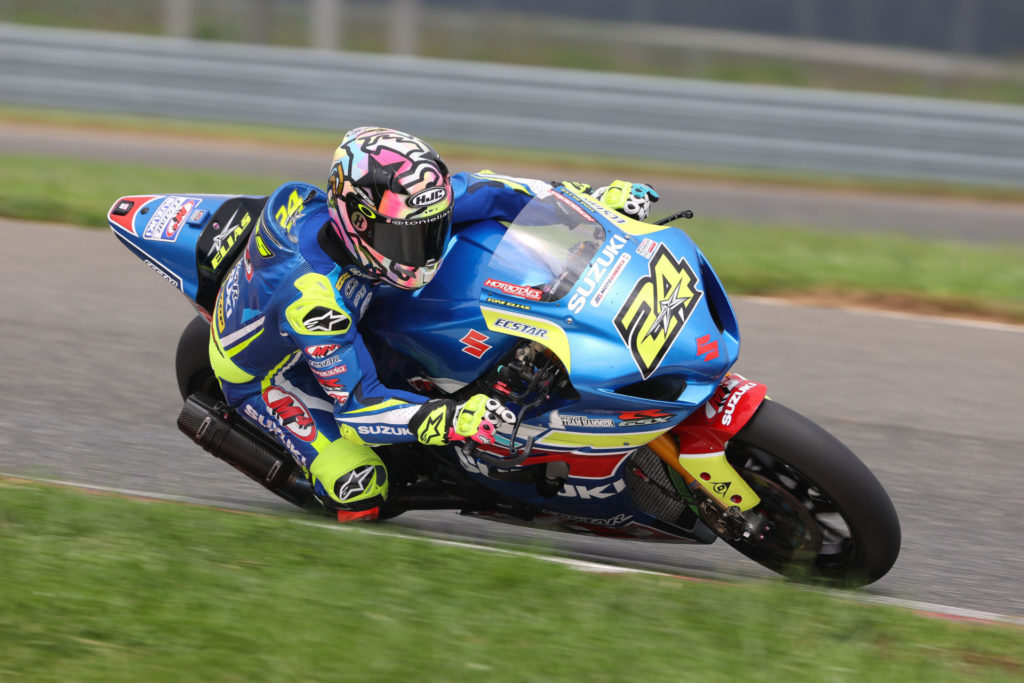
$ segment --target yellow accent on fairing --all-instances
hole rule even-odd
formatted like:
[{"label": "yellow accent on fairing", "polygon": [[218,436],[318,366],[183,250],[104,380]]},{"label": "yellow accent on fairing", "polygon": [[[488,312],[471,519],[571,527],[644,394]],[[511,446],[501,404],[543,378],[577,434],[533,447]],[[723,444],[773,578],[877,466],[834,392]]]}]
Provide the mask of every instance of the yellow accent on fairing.
[{"label": "yellow accent on fairing", "polygon": [[589,446],[599,448],[624,448],[639,447],[651,441],[653,435],[661,432],[605,434],[564,432],[558,432],[547,434],[537,439],[537,445],[568,446]]},{"label": "yellow accent on fairing", "polygon": [[[649,442],[648,446],[667,464],[680,474],[689,488],[694,489],[698,487],[725,509],[734,506],[745,512],[762,502],[759,497],[740,476],[727,460],[724,452],[693,455],[681,455],[675,438],[666,433]],[[736,494],[741,497],[741,503],[735,503],[731,500]],[[700,476],[706,472],[710,477],[706,480]]]},{"label": "yellow accent on fairing", "polygon": [[[514,312],[506,309],[495,309],[481,306],[481,310],[487,326],[490,330],[539,342],[549,349],[561,360],[568,372],[570,369],[570,348],[568,338],[565,331],[555,324],[543,319]],[[514,324],[510,325],[500,321],[507,321]]]},{"label": "yellow accent on fairing", "polygon": [[[303,320],[306,314],[316,307],[324,307],[348,317],[350,321],[349,329],[351,329],[351,318],[346,310],[338,302],[333,288],[328,278],[324,275],[316,273],[309,273],[296,279],[294,284],[301,294],[300,298],[287,307],[285,314],[288,322],[296,332],[303,334],[326,334],[324,333],[311,332],[304,327]],[[327,334],[338,335],[336,331]]]}]

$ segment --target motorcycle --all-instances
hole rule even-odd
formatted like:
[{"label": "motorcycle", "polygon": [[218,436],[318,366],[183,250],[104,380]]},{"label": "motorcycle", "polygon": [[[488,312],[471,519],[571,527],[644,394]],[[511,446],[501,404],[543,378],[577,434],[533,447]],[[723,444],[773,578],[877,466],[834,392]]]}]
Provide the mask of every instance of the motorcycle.
[{"label": "motorcycle", "polygon": [[[533,198],[510,225],[488,220],[462,227],[451,235],[440,270],[430,285],[414,292],[379,286],[359,325],[384,383],[434,397],[461,398],[484,392],[512,411],[491,445],[429,447],[413,443],[377,448],[389,469],[390,491],[382,519],[413,510],[449,509],[491,520],[568,532],[645,541],[708,544],[720,538],[747,557],[779,573],[804,581],[859,587],[877,580],[893,566],[900,549],[900,526],[892,502],[875,476],[851,451],[821,427],[768,397],[766,386],[730,371],[739,356],[740,338],[735,314],[720,279],[688,233],[670,223],[693,214],[685,211],[655,223],[641,223],[618,214],[587,195],[563,186]],[[198,444],[293,504],[319,510],[303,471],[278,442],[227,407],[208,361],[209,324],[222,280],[244,253],[267,197],[192,194],[128,196],[116,200],[107,218],[115,237],[192,302],[200,315],[183,330],[176,356],[177,380],[185,403],[177,426]]]}]

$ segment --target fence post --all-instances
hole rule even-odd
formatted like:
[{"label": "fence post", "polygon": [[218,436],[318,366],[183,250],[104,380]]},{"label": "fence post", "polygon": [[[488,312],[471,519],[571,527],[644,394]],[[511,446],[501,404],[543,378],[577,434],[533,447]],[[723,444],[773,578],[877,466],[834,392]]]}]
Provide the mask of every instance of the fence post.
[{"label": "fence post", "polygon": [[420,10],[419,0],[393,0],[389,29],[389,47],[391,54],[414,55],[418,53],[418,38]]},{"label": "fence post", "polygon": [[313,48],[333,50],[340,49],[342,45],[339,27],[340,18],[344,13],[344,0],[310,0],[309,15],[309,26],[310,44]]},{"label": "fence post", "polygon": [[194,14],[193,0],[161,0],[161,30],[166,35],[181,38],[190,38],[195,35]]}]

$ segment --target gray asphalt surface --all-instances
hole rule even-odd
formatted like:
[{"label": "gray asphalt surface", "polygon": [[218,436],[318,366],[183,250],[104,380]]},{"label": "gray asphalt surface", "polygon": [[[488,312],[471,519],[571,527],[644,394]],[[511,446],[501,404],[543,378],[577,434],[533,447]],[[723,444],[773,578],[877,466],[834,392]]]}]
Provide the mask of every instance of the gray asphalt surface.
[{"label": "gray asphalt surface", "polygon": [[[1024,617],[1024,548],[1019,531],[1024,512],[1024,431],[1020,407],[1024,401],[1024,328],[896,316],[859,311],[792,306],[766,300],[742,299],[735,301],[745,344],[737,371],[768,384],[773,397],[824,425],[867,461],[892,496],[903,524],[904,547],[894,570],[866,592]],[[179,403],[173,373],[173,355],[179,331],[192,316],[190,304],[105,232],[51,225],[0,221],[0,338],[4,352],[0,356],[0,472],[201,498],[211,501],[286,510],[287,506],[219,461],[202,452],[175,429]],[[458,537],[493,537],[524,542],[580,556],[693,573],[765,576],[767,572],[721,543],[706,547],[598,541],[576,536],[526,533],[517,528],[461,518],[450,512],[406,514],[386,526],[446,531]]]},{"label": "gray asphalt surface", "polygon": [[[632,179],[653,183],[663,197],[655,207],[655,215],[664,215],[686,207],[693,210],[698,218],[726,219],[847,231],[897,232],[923,238],[961,241],[1024,243],[1024,193],[1019,202],[996,202],[959,198],[892,195],[841,190],[828,190],[689,179],[653,173]],[[323,185],[333,152],[332,148],[289,147],[278,144],[223,141],[59,126],[4,122],[0,127],[0,150],[6,153],[66,156],[267,175],[267,192],[285,180],[302,180]],[[476,171],[485,166],[502,173],[553,180],[574,179],[603,185],[612,179],[606,173],[567,167],[541,167],[520,163],[486,162],[448,157],[449,164],[455,171]],[[175,188],[126,188],[124,193],[171,191]]]}]

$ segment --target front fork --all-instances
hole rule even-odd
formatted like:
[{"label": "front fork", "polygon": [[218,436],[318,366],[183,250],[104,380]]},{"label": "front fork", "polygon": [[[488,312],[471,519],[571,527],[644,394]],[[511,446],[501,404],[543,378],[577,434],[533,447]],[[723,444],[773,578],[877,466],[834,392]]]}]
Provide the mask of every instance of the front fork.
[{"label": "front fork", "polygon": [[754,511],[761,499],[728,461],[725,454],[726,444],[752,417],[766,396],[767,387],[736,374],[726,376],[707,403],[670,431],[656,438],[647,445],[681,478],[678,487],[706,524],[721,536],[735,540],[758,535],[765,519]]}]

